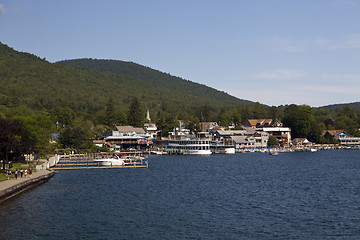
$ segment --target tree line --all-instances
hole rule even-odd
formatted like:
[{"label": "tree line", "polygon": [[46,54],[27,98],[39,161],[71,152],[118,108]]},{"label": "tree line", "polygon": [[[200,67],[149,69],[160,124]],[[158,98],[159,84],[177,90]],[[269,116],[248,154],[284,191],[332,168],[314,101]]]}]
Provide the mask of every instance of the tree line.
[{"label": "tree line", "polygon": [[[95,121],[86,118],[86,116],[76,112],[70,108],[56,108],[52,110],[44,110],[35,112],[25,107],[7,108],[0,106],[0,159],[10,158],[16,161],[21,160],[21,156],[26,153],[33,153],[40,155],[54,153],[60,149],[76,149],[84,151],[98,151],[102,150],[92,144],[93,139],[102,139],[108,131],[112,131],[116,125],[130,125],[136,127],[142,127],[146,121],[146,106],[135,96],[130,102],[126,110],[118,108],[111,97],[104,107],[104,114],[95,117]],[[276,107],[268,107],[258,103],[251,107],[245,106],[239,106],[232,109],[221,109],[217,112],[210,106],[202,106],[198,108],[196,116],[181,112],[177,114],[158,112],[152,112],[152,122],[156,123],[162,135],[166,136],[168,132],[179,126],[179,120],[185,122],[187,128],[193,131],[199,131],[201,117],[208,121],[213,121],[222,126],[228,127],[233,124],[238,130],[247,119],[264,118],[280,119],[284,125],[292,129],[292,138],[306,138],[313,143],[334,143],[333,140],[324,139],[321,135],[323,130],[342,129],[352,136],[360,137],[360,112],[347,106],[336,112],[324,108],[316,109],[306,105],[291,105]],[[59,136],[56,143],[51,142],[57,132]]]},{"label": "tree line", "polygon": [[[28,135],[29,142],[25,144],[29,150],[38,155],[43,155],[64,148],[76,148],[91,151],[96,151],[90,140],[101,138],[116,125],[131,125],[141,127],[145,121],[146,110],[150,110],[152,121],[157,124],[163,136],[178,125],[178,120],[183,120],[188,128],[194,131],[199,130],[200,119],[216,122],[220,125],[227,127],[232,124],[238,130],[247,119],[269,118],[279,119],[293,129],[293,137],[306,137],[315,142],[324,142],[319,133],[325,129],[343,129],[348,133],[354,136],[359,136],[359,108],[352,108],[345,104],[341,109],[331,108],[323,108],[317,109],[304,105],[292,105],[272,107],[239,99],[217,90],[136,64],[118,61],[102,60],[76,60],[53,64],[31,54],[18,52],[5,45],[0,43],[0,119],[4,120],[1,124],[5,125],[10,124],[19,125]],[[5,130],[1,139],[6,147],[20,141],[10,141],[14,137],[8,137]],[[2,146],[0,156],[3,160],[8,155],[8,149]],[[49,143],[59,136],[58,144]],[[17,151],[10,149],[14,155]],[[15,139],[27,139],[23,137]]]}]

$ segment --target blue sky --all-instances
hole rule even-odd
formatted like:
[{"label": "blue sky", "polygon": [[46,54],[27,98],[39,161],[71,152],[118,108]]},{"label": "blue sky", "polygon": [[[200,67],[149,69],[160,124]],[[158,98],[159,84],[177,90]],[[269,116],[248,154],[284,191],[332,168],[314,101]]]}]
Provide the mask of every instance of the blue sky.
[{"label": "blue sky", "polygon": [[0,41],[19,51],[30,52],[51,62],[68,59],[81,58],[113,59],[134,62],[224,91],[236,97],[275,106],[289,104],[307,104],[311,106],[321,106],[330,104],[356,102],[360,101],[360,0],[186,0],[105,0],[101,1],[85,0],[58,1],[44,0],[0,0]]}]

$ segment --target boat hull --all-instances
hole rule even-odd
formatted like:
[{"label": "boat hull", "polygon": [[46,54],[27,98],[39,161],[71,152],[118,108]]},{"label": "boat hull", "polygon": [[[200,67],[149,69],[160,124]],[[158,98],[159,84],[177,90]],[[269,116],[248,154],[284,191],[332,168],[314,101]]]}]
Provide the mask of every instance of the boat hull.
[{"label": "boat hull", "polygon": [[101,166],[124,166],[125,164],[125,162],[121,159],[103,159],[102,160],[98,160],[94,161],[96,162]]},{"label": "boat hull", "polygon": [[208,155],[212,154],[211,150],[188,150],[188,154],[193,155]]},{"label": "boat hull", "polygon": [[235,148],[223,148],[225,149],[221,149],[220,152],[220,153],[225,154],[235,154]]}]

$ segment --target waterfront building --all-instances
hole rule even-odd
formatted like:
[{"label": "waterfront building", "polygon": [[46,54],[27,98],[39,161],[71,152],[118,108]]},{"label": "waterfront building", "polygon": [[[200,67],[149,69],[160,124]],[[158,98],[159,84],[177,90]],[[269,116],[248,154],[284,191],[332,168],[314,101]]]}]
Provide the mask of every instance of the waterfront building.
[{"label": "waterfront building", "polygon": [[273,127],[282,127],[283,125],[278,119],[272,120],[274,119],[249,119],[245,122],[244,127],[247,128],[251,128],[255,129],[256,128]]},{"label": "waterfront building", "polygon": [[245,131],[243,135],[236,135],[231,137],[235,145],[236,149],[255,148],[266,148],[268,143],[269,135],[267,132],[251,131],[253,132],[247,131]]},{"label": "waterfront building", "polygon": [[321,135],[322,136],[326,139],[332,140],[333,139],[338,139],[340,137],[349,137],[344,130],[324,130]]},{"label": "waterfront building", "polygon": [[144,129],[147,136],[149,136],[150,139],[153,139],[157,137],[158,130],[156,124],[152,123],[145,123],[144,125]]},{"label": "waterfront building", "polygon": [[203,122],[203,127],[205,132],[213,132],[217,130],[223,130],[226,128],[222,126],[219,126],[217,122]]},{"label": "waterfront building", "polygon": [[148,136],[143,128],[137,128],[130,126],[116,126],[116,128],[112,131],[110,135],[105,138],[105,144],[110,147],[113,151],[130,150],[144,150],[148,148],[152,145],[152,142],[149,135]]},{"label": "waterfront building", "polygon": [[266,148],[269,136],[268,132],[256,131],[255,130],[250,128],[251,129],[243,130],[221,130],[215,131],[214,135],[213,136],[215,142],[220,143],[233,144],[236,149],[253,148]]},{"label": "waterfront building", "polygon": [[222,130],[217,130],[213,133],[214,139],[214,140],[221,141],[228,141],[233,136],[242,136],[246,135],[247,131],[245,130],[224,130],[220,129]]},{"label": "waterfront building", "polygon": [[248,119],[245,123],[243,127],[245,129],[248,131],[254,130],[258,132],[266,132],[270,135],[276,137],[281,145],[286,145],[288,146],[291,142],[291,129],[287,127],[284,127],[282,123],[278,120],[268,119]]},{"label": "waterfront building", "polygon": [[[350,135],[346,134],[346,132],[342,130],[327,130],[325,134],[324,133],[324,137],[332,137],[336,139],[341,145],[360,145],[360,137],[351,137]],[[331,135],[331,136],[328,135],[332,134]]]},{"label": "waterfront building", "polygon": [[281,145],[285,145],[288,146],[291,142],[291,129],[288,127],[264,127],[262,128],[255,128],[256,131],[262,132],[266,132],[270,135],[276,137]]}]

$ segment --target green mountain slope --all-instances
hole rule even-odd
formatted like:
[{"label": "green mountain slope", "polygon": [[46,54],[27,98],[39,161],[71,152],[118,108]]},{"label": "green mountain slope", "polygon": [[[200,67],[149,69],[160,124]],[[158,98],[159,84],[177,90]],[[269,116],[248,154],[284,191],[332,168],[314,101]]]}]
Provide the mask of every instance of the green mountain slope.
[{"label": "green mountain slope", "polygon": [[125,76],[131,77],[142,80],[147,83],[151,83],[157,86],[177,91],[189,95],[222,102],[235,103],[251,103],[250,101],[242,100],[236,98],[225,93],[212,88],[177,77],[134,63],[115,60],[77,59],[76,59],[74,60],[69,60],[58,62],[58,64],[64,64],[84,69],[89,69],[105,73],[119,74]]},{"label": "green mountain slope", "polygon": [[[168,75],[136,64],[124,63],[127,72],[122,74],[108,70],[99,71],[91,68],[85,69],[68,65],[73,61],[67,61],[60,63],[50,63],[31,54],[16,51],[0,42],[0,107],[11,108],[21,106],[34,110],[47,109],[53,109],[59,107],[69,107],[78,113],[93,114],[104,110],[108,99],[112,98],[118,110],[128,108],[130,102],[133,97],[137,97],[144,107],[154,112],[185,113],[191,115],[198,112],[200,107],[205,106],[217,113],[220,108],[231,109],[251,102],[240,100],[227,94],[205,86]],[[99,61],[91,60],[90,62],[99,63],[114,63],[118,66],[119,61]]]},{"label": "green mountain slope", "polygon": [[0,82],[1,86],[0,93],[0,104],[9,107],[14,107],[23,105],[33,109],[40,109],[44,108],[49,109],[56,107],[66,107],[68,106],[77,111],[81,110],[92,112],[102,108],[109,97],[113,94],[120,94],[129,97],[126,92],[138,91],[134,84],[144,85],[137,80],[124,77],[103,74],[76,69],[71,67],[52,64],[35,56],[30,54],[17,52],[1,43],[0,48]]}]

